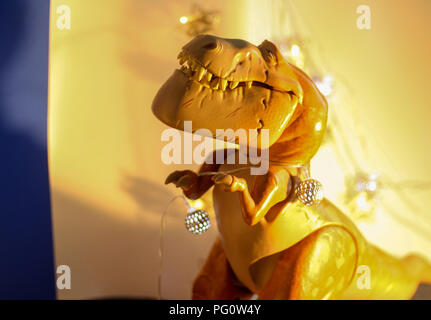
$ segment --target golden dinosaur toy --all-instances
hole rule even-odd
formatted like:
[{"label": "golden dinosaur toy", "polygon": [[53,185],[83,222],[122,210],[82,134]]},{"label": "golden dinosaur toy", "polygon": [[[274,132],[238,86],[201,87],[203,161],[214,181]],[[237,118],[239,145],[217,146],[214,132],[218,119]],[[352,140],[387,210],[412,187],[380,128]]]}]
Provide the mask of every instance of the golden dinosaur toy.
[{"label": "golden dinosaur toy", "polygon": [[[240,39],[224,39],[209,35],[200,35],[184,46],[179,56],[180,64],[188,63],[174,73],[160,89],[153,101],[152,109],[157,118],[166,124],[180,130],[184,130],[184,121],[193,121],[193,128],[208,128],[215,138],[217,129],[252,129],[269,131],[269,166],[265,175],[251,175],[248,170],[250,163],[215,164],[205,163],[197,174],[191,171],[175,171],[167,177],[166,182],[181,187],[188,198],[197,199],[214,185],[213,198],[220,238],[215,243],[203,268],[193,284],[193,299],[230,299],[249,298],[254,292],[261,299],[407,299],[412,296],[420,282],[431,282],[431,267],[420,256],[410,255],[402,259],[395,258],[368,243],[350,219],[326,199],[316,206],[307,206],[296,200],[295,189],[302,177],[297,165],[306,166],[319,148],[326,127],[327,113],[327,102],[310,78],[301,70],[285,61],[275,45],[265,40],[259,47]],[[363,275],[368,277],[368,283],[361,285]]]}]

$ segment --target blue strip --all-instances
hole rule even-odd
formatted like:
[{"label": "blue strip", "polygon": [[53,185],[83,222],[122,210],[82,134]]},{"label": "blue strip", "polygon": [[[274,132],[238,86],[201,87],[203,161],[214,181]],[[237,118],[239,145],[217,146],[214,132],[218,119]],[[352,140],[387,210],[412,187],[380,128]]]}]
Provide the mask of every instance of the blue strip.
[{"label": "blue strip", "polygon": [[49,31],[49,0],[1,0],[0,6],[0,189],[0,299],[55,299],[55,281],[49,187],[46,138],[47,132],[48,47]]}]

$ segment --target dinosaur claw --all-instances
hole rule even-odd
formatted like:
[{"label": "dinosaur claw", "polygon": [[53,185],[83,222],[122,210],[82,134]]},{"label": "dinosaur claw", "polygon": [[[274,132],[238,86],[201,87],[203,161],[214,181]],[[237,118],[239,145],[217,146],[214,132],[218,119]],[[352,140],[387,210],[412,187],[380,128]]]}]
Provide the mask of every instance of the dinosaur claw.
[{"label": "dinosaur claw", "polygon": [[165,181],[165,184],[169,184],[172,183],[178,188],[182,188],[183,190],[187,190],[192,186],[193,182],[193,177],[191,176],[191,172],[183,171],[176,171],[168,175],[168,176]]},{"label": "dinosaur claw", "polygon": [[177,181],[180,176],[180,172],[176,171],[168,175],[168,177],[166,178],[164,183],[167,184],[172,183],[176,181]]},{"label": "dinosaur claw", "polygon": [[213,176],[212,180],[213,180],[215,184],[223,184],[229,186],[233,183],[233,177],[230,175],[228,175],[220,173]]},{"label": "dinosaur claw", "polygon": [[190,176],[186,175],[184,176],[183,176],[175,183],[176,187],[189,187],[191,179],[190,180]]}]

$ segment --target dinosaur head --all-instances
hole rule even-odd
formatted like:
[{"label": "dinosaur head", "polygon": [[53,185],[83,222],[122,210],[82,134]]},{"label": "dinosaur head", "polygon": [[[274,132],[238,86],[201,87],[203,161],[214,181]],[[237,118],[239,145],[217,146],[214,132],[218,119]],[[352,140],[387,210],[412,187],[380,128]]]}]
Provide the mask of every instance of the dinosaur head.
[{"label": "dinosaur head", "polygon": [[[286,157],[297,158],[301,141],[307,145],[307,157],[300,156],[300,161],[305,161],[317,151],[326,123],[326,101],[311,81],[303,72],[286,62],[275,45],[267,40],[258,46],[239,39],[225,39],[209,35],[199,35],[184,46],[178,57],[181,66],[159,90],[152,104],[153,113],[164,123],[180,130],[184,130],[184,121],[192,121],[193,129],[208,129],[216,139],[216,129],[248,129],[256,129],[258,136],[262,129],[268,129],[270,151],[278,160],[283,161]],[[255,139],[253,147],[264,147],[259,144],[260,139]],[[307,102],[314,105],[308,110]],[[283,150],[292,146],[295,150]],[[307,139],[299,139],[306,134]],[[234,137],[230,142],[237,142]]]}]

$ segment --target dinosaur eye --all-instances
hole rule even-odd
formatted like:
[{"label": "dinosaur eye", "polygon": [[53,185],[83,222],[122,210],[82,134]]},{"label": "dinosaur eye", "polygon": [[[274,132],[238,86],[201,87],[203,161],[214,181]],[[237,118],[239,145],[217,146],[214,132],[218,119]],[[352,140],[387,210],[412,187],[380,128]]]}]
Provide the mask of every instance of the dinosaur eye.
[{"label": "dinosaur eye", "polygon": [[212,50],[216,48],[217,48],[217,43],[215,42],[211,42],[203,46],[203,48],[208,50]]}]

